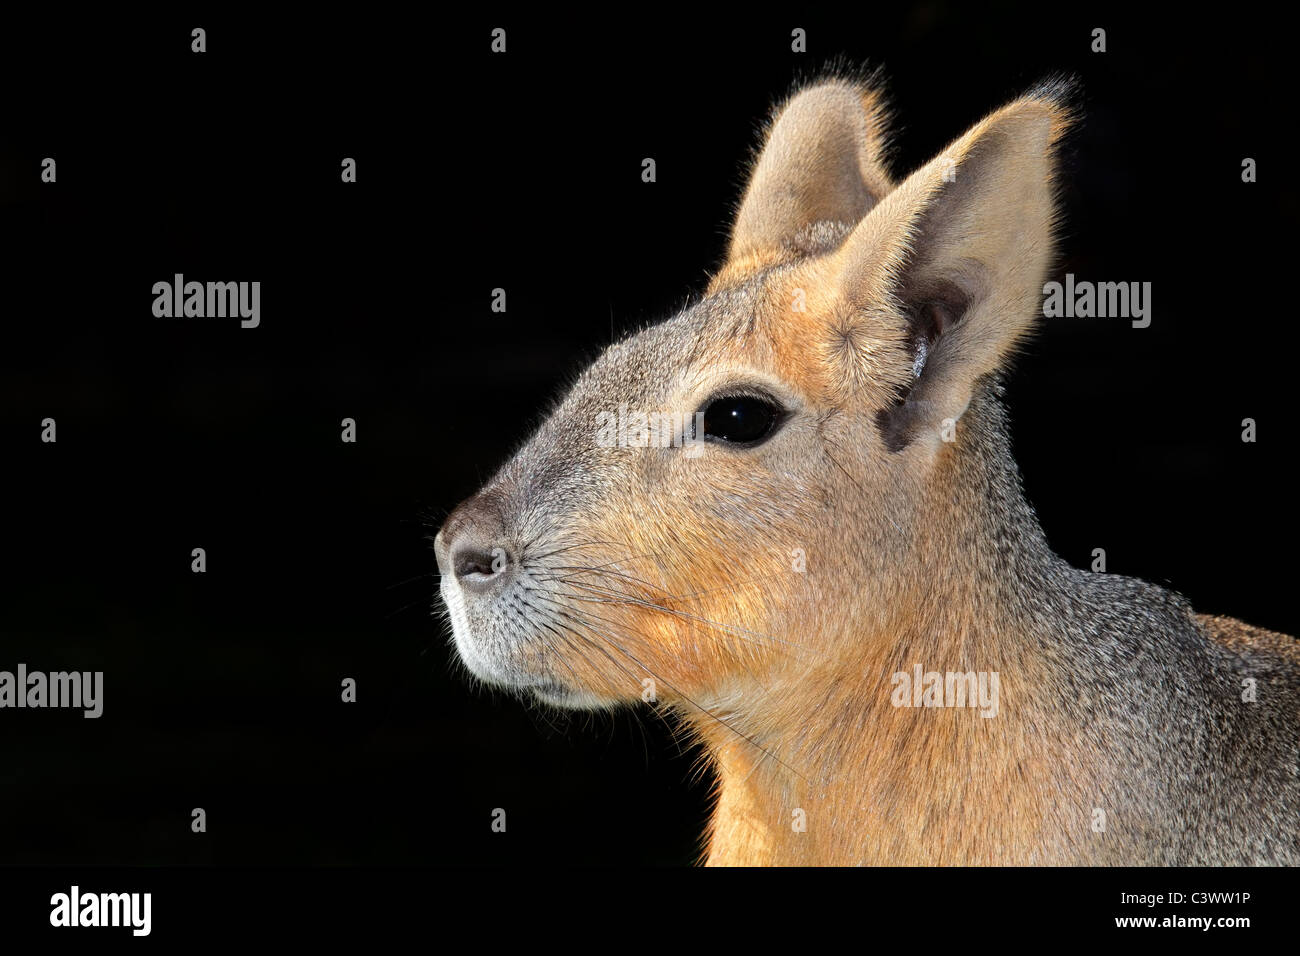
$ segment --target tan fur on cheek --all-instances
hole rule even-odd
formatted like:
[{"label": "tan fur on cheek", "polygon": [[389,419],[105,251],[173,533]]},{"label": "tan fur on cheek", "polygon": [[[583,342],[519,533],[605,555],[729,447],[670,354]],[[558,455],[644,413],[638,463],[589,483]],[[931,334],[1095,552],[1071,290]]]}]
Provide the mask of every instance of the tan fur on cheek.
[{"label": "tan fur on cheek", "polygon": [[[1033,322],[1052,247],[1056,144],[1069,118],[1063,89],[1049,84],[995,111],[898,184],[885,174],[880,98],[839,78],[793,96],[773,122],[733,226],[729,257],[703,301],[606,349],[473,508],[449,519],[443,534],[514,543],[519,565],[495,578],[442,541],[439,566],[476,593],[477,627],[462,613],[456,645],[497,682],[587,706],[652,699],[666,703],[707,750],[719,780],[707,861],[724,864],[1060,865],[1299,865],[1300,643],[1229,619],[1197,616],[1179,595],[1140,580],[1073,568],[1053,552],[1021,485],[1000,379]],[[740,442],[719,427],[697,448],[615,446],[595,439],[595,421],[617,407],[692,412],[718,401],[727,426],[767,409],[779,426]],[[939,696],[892,693],[932,679],[940,680]],[[1240,697],[1243,680],[1259,683],[1259,703]],[[955,687],[983,687],[995,700],[955,694]]]},{"label": "tan fur on cheek", "polygon": [[[576,539],[606,542],[592,553],[591,571],[570,572],[571,605],[591,622],[594,640],[607,652],[588,655],[597,664],[602,687],[640,690],[641,680],[654,680],[667,700],[708,695],[729,674],[765,666],[780,645],[765,635],[774,601],[774,585],[790,574],[785,553],[776,547],[754,549],[738,527],[734,532],[719,521],[704,522],[692,507],[665,507],[651,495],[624,498],[619,513],[643,515],[639,522],[597,524],[576,531]],[[683,461],[679,470],[688,479],[673,488],[672,498],[697,506],[718,493],[706,467]]]}]

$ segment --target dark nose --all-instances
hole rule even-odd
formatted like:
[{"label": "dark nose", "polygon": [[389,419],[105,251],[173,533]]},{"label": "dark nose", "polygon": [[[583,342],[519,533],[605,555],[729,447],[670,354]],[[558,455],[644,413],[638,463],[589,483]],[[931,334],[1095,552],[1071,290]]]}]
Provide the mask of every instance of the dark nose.
[{"label": "dark nose", "polygon": [[486,592],[500,587],[512,576],[515,566],[514,556],[505,542],[504,528],[499,509],[492,498],[481,494],[462,502],[449,516],[435,539],[435,551],[440,571],[444,576],[451,575],[467,590]]}]

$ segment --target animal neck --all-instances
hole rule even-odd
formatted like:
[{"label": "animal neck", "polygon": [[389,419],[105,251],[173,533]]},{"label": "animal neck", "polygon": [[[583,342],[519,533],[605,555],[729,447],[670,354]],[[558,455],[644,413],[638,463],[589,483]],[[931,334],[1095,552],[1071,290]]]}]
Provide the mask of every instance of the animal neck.
[{"label": "animal neck", "polygon": [[[1055,770],[1040,756],[1067,747],[1076,729],[1061,719],[1042,689],[1057,685],[1056,669],[1068,666],[1066,622],[1049,609],[1061,607],[1080,585],[1066,564],[1052,554],[1021,489],[1000,406],[995,396],[974,411],[966,444],[944,465],[931,500],[924,503],[925,526],[912,536],[909,574],[894,581],[889,602],[833,599],[847,607],[801,654],[762,678],[747,678],[720,694],[711,713],[688,718],[713,753],[720,787],[712,842],[714,856],[729,862],[997,862],[997,846],[1026,846],[1026,835],[1007,828],[1034,828],[1047,806],[1020,805],[1013,816],[988,794],[1015,792],[1060,795]],[[1000,832],[1012,843],[965,844],[963,834]],[[893,845],[873,844],[861,834],[889,835]],[[1091,768],[1080,766],[1077,775],[1086,780]],[[730,859],[734,847],[747,858]]]}]

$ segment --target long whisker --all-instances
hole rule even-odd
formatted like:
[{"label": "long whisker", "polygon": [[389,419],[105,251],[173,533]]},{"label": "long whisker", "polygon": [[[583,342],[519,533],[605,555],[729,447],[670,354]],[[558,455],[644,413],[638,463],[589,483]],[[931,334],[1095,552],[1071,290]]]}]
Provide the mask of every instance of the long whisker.
[{"label": "long whisker", "polygon": [[[608,643],[652,677],[697,710],[745,741],[776,762],[802,779],[806,779],[802,773],[782,760],[747,734],[735,727],[727,721],[707,708],[695,701],[667,680],[662,678],[619,643],[606,635]],[[540,599],[563,606],[553,598],[539,593]],[[608,652],[593,641],[592,644],[608,656]]]},{"label": "long whisker", "polygon": [[[618,548],[622,547],[617,542],[596,540],[598,541],[585,541],[559,548],[536,555],[528,554],[528,561],[541,561],[552,556],[586,548]],[[527,554],[530,546],[536,541],[528,543],[521,547],[521,553]]]},{"label": "long whisker", "polygon": [[[829,451],[824,451],[826,456],[860,491],[864,491],[860,482],[854,477],[852,473],[841,464],[838,459],[831,455]],[[824,435],[826,444],[839,449],[839,444],[829,437]],[[886,516],[890,522],[901,535],[902,530],[889,514],[886,511]]]},{"label": "long whisker", "polygon": [[427,607],[429,602],[427,597],[423,597],[415,601],[406,604],[392,611],[385,615],[385,620],[390,619],[418,605]]},{"label": "long whisker", "polygon": [[[563,641],[565,645],[579,655],[585,662],[589,663],[579,648],[574,648],[567,638],[546,619],[550,614],[546,609],[538,607],[530,602],[526,597],[522,595],[511,601],[511,606],[517,610],[520,604],[537,615],[536,622],[554,634]],[[552,653],[553,657],[559,660],[567,670],[575,683],[579,682],[577,675],[564,655]],[[525,594],[534,589],[525,588]],[[547,643],[548,648],[554,652],[554,648]]]},{"label": "long whisker", "polygon": [[666,614],[685,620],[752,640],[757,643],[770,642],[796,648],[803,648],[798,642],[786,641],[771,635],[756,632],[737,626],[715,621],[604,586],[575,581],[569,581],[570,587],[577,587],[598,596],[572,594],[575,599],[595,603],[628,604]]},{"label": "long whisker", "polygon": [[426,578],[439,576],[436,571],[426,571],[421,573],[394,583],[386,587],[387,591],[413,582],[420,581]]},{"label": "long whisker", "polygon": [[[573,650],[587,665],[592,666],[591,662],[580,646],[575,647],[566,635],[571,635],[602,654],[615,666],[628,676],[633,683],[638,682],[638,676],[611,656],[600,644],[564,621],[570,621],[581,626],[586,626],[579,619],[572,616],[562,605],[551,609],[538,608],[523,598],[524,604],[540,614],[544,614],[552,618],[564,618],[555,622],[565,633],[557,632],[553,625],[544,621],[544,625],[563,640],[566,646]],[[649,757],[646,729],[636,709],[630,709],[631,713],[642,733],[642,743],[643,755],[648,765]],[[525,586],[524,591],[530,593],[535,593],[541,598],[545,598],[547,593]],[[665,720],[665,724],[673,731],[674,739],[682,732]],[[565,661],[566,667],[577,684],[579,679]]]},{"label": "long whisker", "polygon": [[[591,627],[590,620],[599,621],[608,628],[616,632],[620,632],[635,638],[636,634],[633,630],[622,622],[587,610],[583,622],[585,626]],[[744,655],[737,654],[737,659],[741,665],[752,678],[754,676]],[[576,596],[569,592],[563,596],[571,599]]]},{"label": "long whisker", "polygon": [[[565,624],[561,624],[567,631],[603,654],[612,664],[623,672],[635,683],[639,685],[639,677],[625,666],[610,656],[607,651],[589,637],[577,630]],[[583,627],[589,626],[586,622],[570,614],[561,603],[555,601],[546,594],[538,590],[538,597],[556,605],[549,613]]]},{"label": "long whisker", "polygon": [[[598,574],[611,576],[641,584],[664,593],[668,600],[689,600],[703,595],[734,590],[740,586],[755,585],[779,576],[785,572],[776,572],[760,577],[730,583],[683,594],[670,594],[662,588],[626,574],[601,570]],[[572,570],[575,574],[555,577],[550,579],[565,582],[579,579],[582,572],[596,572],[600,566],[591,567],[583,566],[555,566],[555,570]]]}]

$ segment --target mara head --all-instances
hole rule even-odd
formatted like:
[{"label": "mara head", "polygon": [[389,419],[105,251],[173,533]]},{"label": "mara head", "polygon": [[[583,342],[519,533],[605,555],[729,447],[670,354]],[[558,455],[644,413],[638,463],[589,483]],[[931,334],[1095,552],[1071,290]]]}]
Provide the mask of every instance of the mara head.
[{"label": "mara head", "polygon": [[1054,148],[1068,120],[1060,87],[1043,87],[994,112],[901,182],[892,181],[885,164],[886,115],[871,87],[836,79],[806,88],[777,110],[736,215],[725,260],[700,302],[611,346],[582,374],[538,431],[481,491],[455,508],[435,540],[442,592],[461,660],[478,679],[564,707],[595,707],[652,698],[670,705],[720,706],[758,688],[770,689],[837,658],[838,648],[902,626],[978,535],[978,515],[1001,507],[1006,453],[996,377],[1034,321],[1052,252]]}]

